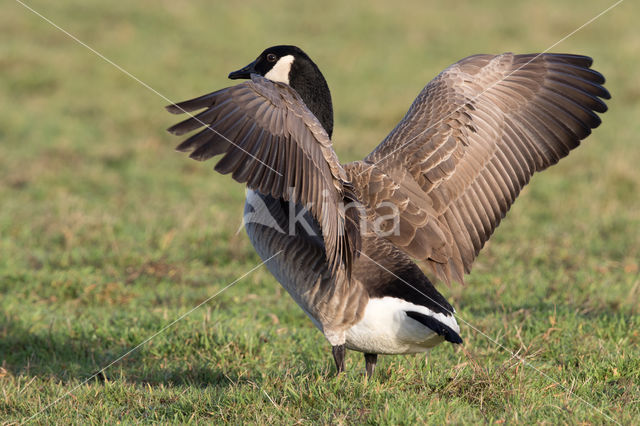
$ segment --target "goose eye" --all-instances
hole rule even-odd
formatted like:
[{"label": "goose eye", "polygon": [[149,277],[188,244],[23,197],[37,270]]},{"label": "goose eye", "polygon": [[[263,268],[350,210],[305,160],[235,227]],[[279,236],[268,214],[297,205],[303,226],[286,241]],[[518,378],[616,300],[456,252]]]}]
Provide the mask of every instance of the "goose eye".
[{"label": "goose eye", "polygon": [[267,55],[266,58],[268,62],[275,62],[277,58],[277,56],[275,54],[271,53]]}]

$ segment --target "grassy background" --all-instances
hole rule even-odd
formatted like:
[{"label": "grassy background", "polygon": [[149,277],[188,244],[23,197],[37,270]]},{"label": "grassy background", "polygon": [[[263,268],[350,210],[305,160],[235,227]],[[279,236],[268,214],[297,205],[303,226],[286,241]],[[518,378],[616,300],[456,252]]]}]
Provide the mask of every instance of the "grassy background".
[{"label": "grassy background", "polygon": [[[70,391],[74,392],[34,418],[35,423],[184,421],[386,423],[439,422],[610,422],[598,410],[625,424],[640,422],[640,151],[637,141],[640,130],[640,34],[637,30],[638,2],[627,1],[552,50],[592,55],[613,96],[601,128],[561,164],[534,178],[475,264],[467,285],[441,289],[465,320],[548,375],[551,380],[523,364],[468,325],[461,325],[465,346],[440,345],[429,356],[381,357],[374,380],[364,381],[362,354],[348,353],[346,376],[335,379],[328,343],[263,267],[257,270],[105,372],[107,381],[94,380],[78,387],[87,377],[260,263],[240,226],[244,188],[211,171],[212,164],[198,164],[171,150],[178,141],[163,131],[176,120],[162,110],[166,102],[21,6],[8,0],[0,19],[0,421],[9,424],[26,420]],[[343,162],[364,157],[398,121],[422,86],[449,64],[472,53],[537,52],[548,47],[612,4],[604,1],[473,2],[299,1],[188,2],[158,1],[118,2],[33,0],[28,4],[172,100],[182,100],[229,84],[227,73],[251,61],[265,46],[281,43],[299,44],[318,62],[332,89],[336,114],[335,147]]]}]

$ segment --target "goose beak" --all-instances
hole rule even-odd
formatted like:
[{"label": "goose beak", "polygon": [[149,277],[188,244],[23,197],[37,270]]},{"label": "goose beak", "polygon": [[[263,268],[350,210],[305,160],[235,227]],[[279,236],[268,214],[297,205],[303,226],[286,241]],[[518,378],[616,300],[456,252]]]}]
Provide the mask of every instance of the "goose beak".
[{"label": "goose beak", "polygon": [[256,61],[253,62],[238,70],[231,72],[228,76],[229,79],[249,79],[251,74],[254,73],[258,73],[256,72],[255,67]]}]

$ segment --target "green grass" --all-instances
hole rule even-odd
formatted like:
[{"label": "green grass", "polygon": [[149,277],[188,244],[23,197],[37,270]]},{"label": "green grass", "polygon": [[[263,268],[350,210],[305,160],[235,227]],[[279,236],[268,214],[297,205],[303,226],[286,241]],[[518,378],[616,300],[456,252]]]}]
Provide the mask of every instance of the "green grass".
[{"label": "green grass", "polygon": [[[212,164],[198,164],[172,151],[178,141],[163,131],[176,120],[162,110],[166,102],[18,4],[7,1],[0,16],[0,282],[0,423],[19,423],[35,415],[33,422],[44,424],[137,422],[436,423],[610,423],[600,412],[626,425],[640,422],[640,148],[636,142],[640,133],[640,34],[637,30],[638,2],[627,1],[552,50],[592,55],[613,96],[601,127],[567,160],[534,178],[476,262],[466,287],[441,288],[464,320],[508,350],[504,349],[463,323],[464,347],[439,346],[425,360],[423,356],[381,357],[374,380],[364,380],[362,354],[348,353],[346,375],[335,378],[328,343],[264,268],[260,268],[107,370],[105,380],[82,381],[260,263],[240,226],[244,188],[211,171]],[[332,89],[336,113],[335,148],[344,162],[364,157],[398,121],[422,86],[446,66],[471,53],[536,52],[548,47],[607,7],[609,2],[421,2],[267,2],[249,1],[215,5],[210,2],[49,2],[38,0],[28,4],[172,100],[181,100],[230,84],[225,75],[252,60],[263,48],[276,43],[299,44],[319,63]],[[515,351],[539,372],[510,356]]]}]

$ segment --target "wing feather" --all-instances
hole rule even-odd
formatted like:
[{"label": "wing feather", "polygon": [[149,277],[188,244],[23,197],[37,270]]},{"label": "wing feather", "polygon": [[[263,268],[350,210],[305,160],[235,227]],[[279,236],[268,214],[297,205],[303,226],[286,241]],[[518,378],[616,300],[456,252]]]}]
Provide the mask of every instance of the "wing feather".
[{"label": "wing feather", "polygon": [[[375,221],[382,212],[376,207],[383,203],[395,203],[400,217],[400,235],[385,237],[410,256],[423,260],[440,279],[462,281],[463,274],[470,272],[473,261],[532,175],[556,163],[573,149],[601,123],[599,115],[607,110],[605,101],[611,97],[604,87],[604,76],[590,68],[592,59],[584,56],[564,54],[536,54],[520,55],[505,54],[501,55],[475,55],[462,60],[448,68],[428,84],[415,100],[406,115],[378,147],[362,161],[344,165],[349,180],[353,180],[360,198],[367,210],[367,221]],[[421,212],[411,211],[412,218],[422,213],[430,219],[421,224],[404,218],[410,211],[407,206],[416,206]],[[434,254],[443,241],[449,242],[446,250]],[[376,180],[360,177],[365,169],[367,177],[377,176]]]},{"label": "wing feather", "polygon": [[327,133],[296,92],[287,85],[271,81],[254,74],[250,81],[190,100],[171,105],[166,108],[173,113],[205,110],[169,128],[169,132],[179,135],[204,127],[201,131],[189,137],[176,148],[180,151],[191,152],[190,157],[202,161],[222,154],[214,169],[223,174],[230,174],[234,179],[263,194],[307,205],[312,215],[321,225],[328,260],[332,273],[343,265],[349,274],[354,255],[354,248],[359,243],[348,239],[359,238],[357,233],[344,231],[347,226],[344,211],[339,208],[345,195],[346,175],[336,156]]}]

